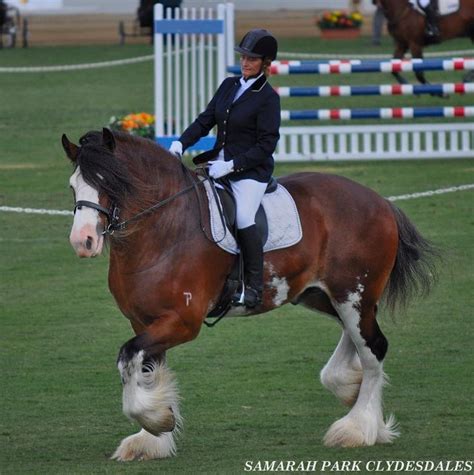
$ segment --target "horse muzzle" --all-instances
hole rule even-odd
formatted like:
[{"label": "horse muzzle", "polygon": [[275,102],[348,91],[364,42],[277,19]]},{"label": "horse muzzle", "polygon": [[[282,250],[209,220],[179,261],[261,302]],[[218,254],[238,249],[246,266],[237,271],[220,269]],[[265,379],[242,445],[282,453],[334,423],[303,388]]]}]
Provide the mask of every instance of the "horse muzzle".
[{"label": "horse muzzle", "polygon": [[101,254],[103,248],[104,238],[101,234],[99,234],[94,226],[86,225],[77,231],[73,229],[70,236],[70,242],[78,257],[87,258],[95,257]]}]

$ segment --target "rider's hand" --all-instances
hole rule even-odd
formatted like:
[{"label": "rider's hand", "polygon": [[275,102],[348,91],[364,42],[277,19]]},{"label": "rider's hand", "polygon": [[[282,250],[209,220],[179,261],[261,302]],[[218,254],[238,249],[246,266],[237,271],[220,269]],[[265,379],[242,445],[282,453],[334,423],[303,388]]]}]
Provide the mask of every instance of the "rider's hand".
[{"label": "rider's hand", "polygon": [[179,141],[173,141],[168,151],[175,155],[176,155],[180,160],[183,152],[183,146],[181,142]]},{"label": "rider's hand", "polygon": [[233,172],[234,165],[233,160],[229,161],[219,160],[214,161],[210,161],[208,162],[210,166],[209,169],[209,175],[213,178],[217,179],[222,177],[232,172]]}]

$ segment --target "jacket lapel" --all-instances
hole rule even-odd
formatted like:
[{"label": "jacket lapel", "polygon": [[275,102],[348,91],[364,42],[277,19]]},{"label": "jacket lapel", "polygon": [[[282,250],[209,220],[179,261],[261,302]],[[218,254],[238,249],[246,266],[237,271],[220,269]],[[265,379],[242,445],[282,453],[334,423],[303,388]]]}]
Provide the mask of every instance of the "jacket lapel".
[{"label": "jacket lapel", "polygon": [[233,103],[233,100],[237,92],[240,87],[240,78],[236,76],[235,81],[235,82],[232,87],[229,88],[225,101],[226,107],[231,107]]},{"label": "jacket lapel", "polygon": [[[267,79],[265,75],[262,75],[261,77],[256,80],[254,84],[241,95],[233,104],[234,105],[240,104],[240,103],[245,101],[252,97],[256,93],[260,92],[263,88],[267,82]],[[239,80],[240,82],[240,77]]]}]

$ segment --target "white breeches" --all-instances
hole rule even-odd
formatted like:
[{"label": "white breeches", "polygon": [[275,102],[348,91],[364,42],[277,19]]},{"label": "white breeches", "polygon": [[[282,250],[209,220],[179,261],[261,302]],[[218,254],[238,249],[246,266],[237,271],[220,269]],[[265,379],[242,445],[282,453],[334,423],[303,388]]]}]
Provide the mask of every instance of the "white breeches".
[{"label": "white breeches", "polygon": [[249,179],[243,179],[245,180],[234,181],[230,181],[236,202],[236,219],[238,229],[243,229],[255,224],[255,217],[266,190],[268,184]]},{"label": "white breeches", "polygon": [[418,2],[420,6],[420,7],[424,9],[425,8],[430,4],[430,0],[418,0]]}]

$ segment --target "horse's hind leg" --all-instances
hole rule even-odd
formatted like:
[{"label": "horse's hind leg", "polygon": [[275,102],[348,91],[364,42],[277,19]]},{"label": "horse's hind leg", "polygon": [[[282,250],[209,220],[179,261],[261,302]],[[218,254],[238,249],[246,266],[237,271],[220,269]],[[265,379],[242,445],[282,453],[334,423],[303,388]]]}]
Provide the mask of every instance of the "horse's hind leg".
[{"label": "horse's hind leg", "polygon": [[347,330],[344,329],[339,342],[332,356],[322,370],[320,374],[321,383],[332,392],[346,405],[352,406],[356,400],[358,396],[363,376],[361,363],[355,346]]},{"label": "horse's hind leg", "polygon": [[377,310],[376,301],[364,295],[364,288],[359,284],[357,291],[347,294],[343,300],[334,300],[333,304],[345,326],[345,330],[350,337],[356,348],[361,362],[363,375],[359,393],[355,404],[347,415],[333,424],[328,431],[324,439],[326,446],[333,446],[352,447],[391,442],[398,434],[394,427],[395,422],[392,416],[385,423],[382,412],[382,388],[384,384],[383,361],[387,348],[387,341],[381,331],[375,319]]},{"label": "horse's hind leg", "polygon": [[[405,54],[408,50],[408,45],[399,43],[397,43],[396,46],[393,57],[395,59],[403,59]],[[399,84],[408,84],[408,82],[406,78],[402,76],[399,72],[393,72],[392,74],[395,78]]]},{"label": "horse's hind leg", "polygon": [[[320,379],[322,384],[346,405],[352,405],[357,398],[362,378],[362,369],[355,345],[347,331],[343,330],[341,338],[333,354],[320,373]],[[298,299],[296,303],[303,305],[309,309],[324,313],[336,318],[340,324],[341,322],[337,313],[326,293],[319,287],[309,287]]]}]

